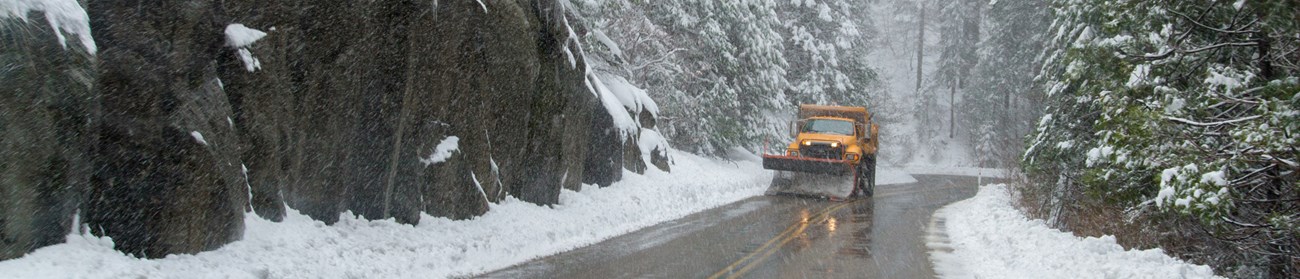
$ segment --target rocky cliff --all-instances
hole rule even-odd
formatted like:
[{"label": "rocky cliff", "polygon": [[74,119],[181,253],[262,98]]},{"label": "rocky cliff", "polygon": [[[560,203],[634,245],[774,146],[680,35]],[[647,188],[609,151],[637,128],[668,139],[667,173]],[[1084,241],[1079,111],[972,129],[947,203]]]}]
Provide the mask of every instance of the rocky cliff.
[{"label": "rocky cliff", "polygon": [[68,3],[72,0],[20,0],[28,9],[0,16],[0,80],[0,175],[0,258],[14,258],[38,247],[60,242],[78,217],[92,233],[113,237],[117,249],[146,258],[210,250],[240,238],[245,212],[278,221],[289,207],[330,224],[346,211],[371,219],[393,218],[402,223],[419,223],[420,213],[459,219],[481,215],[506,196],[542,205],[557,204],[561,189],[580,190],[583,184],[610,185],[627,169],[639,172],[650,164],[667,170],[666,146],[643,147],[639,135],[653,133],[654,113],[641,106],[619,106],[619,89],[590,70],[579,37],[586,34],[562,1],[416,1],[270,0],[92,1],[82,6],[94,44],[67,44],[80,33],[40,19],[53,10],[39,3]]}]

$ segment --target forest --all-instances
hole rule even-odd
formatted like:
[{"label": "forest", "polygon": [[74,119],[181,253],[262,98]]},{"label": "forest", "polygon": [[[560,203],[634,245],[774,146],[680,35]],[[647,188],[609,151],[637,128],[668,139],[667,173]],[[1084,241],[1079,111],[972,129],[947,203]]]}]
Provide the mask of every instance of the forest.
[{"label": "forest", "polygon": [[786,130],[799,103],[866,106],[881,125],[881,160],[893,165],[961,160],[974,166],[1014,170],[1020,177],[1010,188],[1022,212],[1080,236],[1114,235],[1126,248],[1157,248],[1230,277],[1290,278],[1300,275],[1300,29],[1300,2],[1289,0],[860,0],[704,0],[246,1],[5,0],[0,7],[0,259],[16,258],[80,230],[113,237],[119,250],[145,258],[212,250],[241,238],[245,213],[279,221],[288,207],[332,225],[343,212],[415,225],[423,214],[460,220],[481,216],[506,198],[549,206],[559,204],[561,192],[608,186],[630,173],[673,169],[670,149],[724,159],[768,151],[770,144],[790,140]]}]

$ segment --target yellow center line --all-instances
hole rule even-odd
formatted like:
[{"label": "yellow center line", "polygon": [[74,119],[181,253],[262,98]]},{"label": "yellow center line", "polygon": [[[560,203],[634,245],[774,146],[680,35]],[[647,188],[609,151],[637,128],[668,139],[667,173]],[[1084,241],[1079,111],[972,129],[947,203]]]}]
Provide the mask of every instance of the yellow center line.
[{"label": "yellow center line", "polygon": [[[751,258],[756,255],[760,251],[762,251],[766,248],[780,239],[785,235],[795,230],[800,223],[804,223],[802,220],[801,222],[789,225],[786,229],[763,244],[754,251],[750,253],[738,260],[732,263],[725,268],[708,277],[710,279],[715,279],[732,270],[738,265]],[[829,206],[818,211],[817,216],[834,206]]]},{"label": "yellow center line", "polygon": [[[823,222],[829,218],[831,214],[851,204],[854,201],[847,201],[840,204],[829,206],[818,211],[810,221],[802,221],[791,225],[782,232],[766,242],[754,251],[750,253],[707,278],[714,279],[719,278],[723,275],[734,270],[740,264],[748,262],[745,266],[733,273],[729,274],[726,278],[730,279],[742,276],[776,252],[780,246],[781,247],[798,236],[811,224],[819,223]],[[938,188],[918,189],[912,189],[888,193],[883,193],[875,195],[872,199],[906,194],[913,194],[922,193],[940,190],[945,190],[960,187],[936,187]]]},{"label": "yellow center line", "polygon": [[[734,278],[742,275],[775,252],[779,247],[783,246],[791,240],[802,233],[811,224],[822,222],[829,218],[829,214],[849,205],[849,201],[836,205],[827,207],[821,210],[809,221],[802,221],[791,225],[781,233],[766,242],[757,249],[707,278],[713,279],[718,278],[727,273],[735,269],[737,265],[744,263],[757,255],[762,254],[760,257],[753,260],[740,270],[726,278]],[[780,245],[771,246],[779,241]]]},{"label": "yellow center line", "polygon": [[822,213],[817,220],[802,225],[800,229],[781,240],[779,244],[766,251],[763,255],[749,263],[741,269],[730,275],[726,278],[731,279],[738,278],[765,261],[769,257],[776,252],[787,243],[801,235],[810,223],[813,224],[824,222],[829,219],[831,214],[849,205],[849,203],[843,203],[845,204],[838,205]]}]

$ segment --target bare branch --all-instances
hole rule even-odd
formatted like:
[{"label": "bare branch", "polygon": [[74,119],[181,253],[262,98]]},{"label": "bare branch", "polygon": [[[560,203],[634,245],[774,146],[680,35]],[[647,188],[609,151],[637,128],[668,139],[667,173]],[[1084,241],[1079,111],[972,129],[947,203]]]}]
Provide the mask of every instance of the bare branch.
[{"label": "bare branch", "polygon": [[666,53],[655,59],[650,60],[646,61],[643,61],[637,65],[629,68],[630,71],[638,71],[645,67],[659,63],[667,60],[673,57],[673,54],[679,51],[683,51],[686,49],[680,48],[676,48]]},{"label": "bare branch", "polygon": [[1192,54],[1201,52],[1220,48],[1230,46],[1243,46],[1241,47],[1250,46],[1256,46],[1260,44],[1256,41],[1251,41],[1247,42],[1237,42],[1221,43],[1203,47],[1184,51],[1179,51],[1179,53],[1184,54]]},{"label": "bare branch", "polygon": [[1188,21],[1199,27],[1210,30],[1223,33],[1232,34],[1249,34],[1258,32],[1258,30],[1244,28],[1251,26],[1255,23],[1254,21],[1241,28],[1234,30],[1230,30],[1211,27],[1201,23],[1198,20],[1194,19],[1187,15],[1176,11],[1170,10],[1169,12],[1173,13],[1182,17]]},{"label": "bare branch", "polygon": [[1267,225],[1253,224],[1245,223],[1226,217],[1222,217],[1221,220],[1237,226],[1248,228],[1268,228],[1272,226]]},{"label": "bare branch", "polygon": [[1190,125],[1199,126],[1214,126],[1223,125],[1246,121],[1253,120],[1261,117],[1258,115],[1254,116],[1246,117],[1237,119],[1221,121],[1205,123],[1206,122],[1200,122],[1183,118],[1167,116],[1164,117],[1165,119],[1186,124]]}]

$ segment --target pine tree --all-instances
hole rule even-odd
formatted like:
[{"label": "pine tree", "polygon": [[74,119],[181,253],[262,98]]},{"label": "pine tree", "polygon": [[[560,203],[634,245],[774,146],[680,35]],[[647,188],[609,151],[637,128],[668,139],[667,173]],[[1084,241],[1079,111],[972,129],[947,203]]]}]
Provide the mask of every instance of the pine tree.
[{"label": "pine tree", "polygon": [[787,79],[791,82],[786,94],[791,103],[839,104],[846,105],[867,105],[868,99],[865,90],[875,82],[875,74],[861,58],[873,31],[865,29],[853,20],[857,12],[865,13],[865,8],[842,1],[795,1],[780,9],[786,40],[785,54],[790,66],[787,70]]},{"label": "pine tree", "polygon": [[1168,223],[1187,219],[1209,236],[1191,241],[1207,241],[1228,248],[1208,253],[1219,270],[1253,266],[1266,267],[1269,277],[1295,277],[1300,253],[1300,209],[1294,205],[1300,194],[1295,182],[1300,177],[1296,130],[1300,132],[1298,57],[1286,54],[1297,49],[1300,31],[1294,19],[1300,12],[1286,1],[1054,1],[1057,14],[1051,30],[1056,30],[1045,59],[1041,78],[1049,106],[1030,142],[1024,162],[1031,181],[1051,181],[1037,186],[1052,194],[1055,216],[1067,218],[1073,203],[1087,201],[1125,210],[1134,216],[1173,221],[1153,223],[1163,230],[1176,230]]},{"label": "pine tree", "polygon": [[984,166],[1006,167],[1016,162],[1008,159],[1018,159],[1018,154],[1024,150],[1022,137],[1030,132],[1037,117],[1041,115],[1040,103],[1042,87],[1034,80],[1041,66],[1037,59],[1043,50],[1048,26],[1051,20],[1047,2],[1032,0],[1003,0],[992,2],[985,8],[982,27],[986,30],[986,37],[979,43],[975,65],[969,77],[969,84],[960,100],[963,105],[958,120],[962,127],[978,127],[969,131],[972,137],[977,163]]},{"label": "pine tree", "polygon": [[629,76],[632,82],[646,87],[653,98],[661,104],[660,128],[676,147],[696,153],[719,155],[734,147],[758,149],[765,140],[781,141],[787,121],[796,103],[868,105],[872,97],[867,90],[877,84],[876,75],[865,55],[875,31],[870,27],[871,19],[854,15],[866,4],[846,1],[809,1],[805,2],[668,0],[655,2],[617,1],[590,3],[581,7],[595,31],[588,35],[589,45],[600,46],[605,39],[618,47],[598,50],[610,64],[602,66]]},{"label": "pine tree", "polygon": [[927,47],[938,51],[939,59],[918,91],[918,97],[913,110],[919,147],[925,150],[939,150],[932,147],[934,140],[941,139],[941,135],[946,134],[948,139],[956,136],[956,124],[957,94],[965,90],[966,85],[971,77],[971,70],[977,63],[976,51],[980,35],[981,10],[984,2],[971,0],[953,1],[934,1],[926,0],[918,3],[926,9],[919,12],[933,13],[932,19],[925,28],[934,28],[937,33],[938,41],[936,45]]}]

